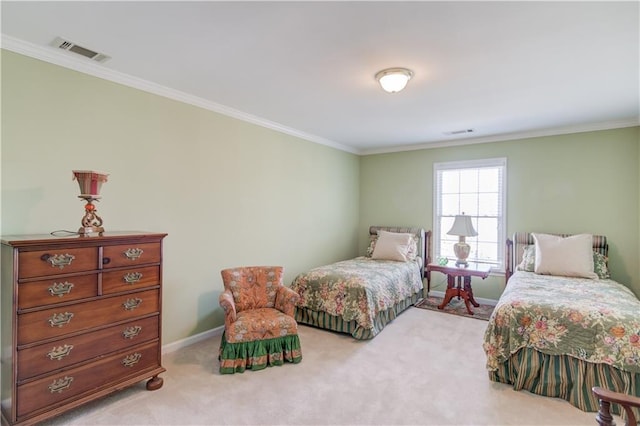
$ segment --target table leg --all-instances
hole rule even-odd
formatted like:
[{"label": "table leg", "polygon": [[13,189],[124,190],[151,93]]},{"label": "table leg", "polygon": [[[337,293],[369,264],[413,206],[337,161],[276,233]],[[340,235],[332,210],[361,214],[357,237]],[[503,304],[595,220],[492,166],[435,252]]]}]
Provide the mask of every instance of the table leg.
[{"label": "table leg", "polygon": [[447,275],[447,279],[448,283],[446,292],[444,298],[442,302],[438,307],[438,309],[443,309],[451,300],[451,299],[457,295],[459,296],[459,291],[455,285],[455,277],[451,276],[452,275]]},{"label": "table leg", "polygon": [[474,299],[473,293],[471,285],[471,277],[469,276],[470,277],[465,277],[464,282],[464,289],[467,293],[469,301],[476,307],[479,307],[479,303]]},{"label": "table leg", "polygon": [[466,292],[465,291],[463,297],[465,304],[466,308],[469,315],[474,315],[474,312],[471,310],[470,301]]},{"label": "table leg", "polygon": [[458,276],[454,279],[456,279],[456,285],[458,300],[460,300],[463,289],[463,281],[462,276]]}]

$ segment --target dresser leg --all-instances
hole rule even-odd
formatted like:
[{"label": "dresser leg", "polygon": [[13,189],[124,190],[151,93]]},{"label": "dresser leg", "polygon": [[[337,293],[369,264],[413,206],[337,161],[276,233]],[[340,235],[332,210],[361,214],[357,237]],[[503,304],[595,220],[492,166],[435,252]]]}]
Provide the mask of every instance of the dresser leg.
[{"label": "dresser leg", "polygon": [[150,391],[152,391],[160,389],[163,385],[163,379],[157,376],[153,376],[146,384],[146,389]]}]

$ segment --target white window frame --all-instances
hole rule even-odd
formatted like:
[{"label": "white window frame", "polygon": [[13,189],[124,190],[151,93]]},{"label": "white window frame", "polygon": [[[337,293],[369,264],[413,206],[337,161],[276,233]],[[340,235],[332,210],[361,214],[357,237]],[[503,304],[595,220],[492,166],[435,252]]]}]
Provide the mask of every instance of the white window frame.
[{"label": "white window frame", "polygon": [[[493,168],[498,167],[501,171],[501,213],[501,217],[498,217],[498,248],[497,253],[498,257],[495,263],[491,262],[492,268],[492,272],[504,272],[505,268],[505,254],[504,243],[506,240],[506,222],[507,208],[506,204],[507,184],[507,160],[505,157],[497,158],[447,162],[434,163],[433,168],[433,192],[434,196],[433,209],[433,239],[434,251],[432,259],[435,261],[441,257],[441,225],[442,215],[440,215],[442,202],[441,185],[439,181],[439,172],[447,170],[476,169],[485,168]],[[478,217],[484,217],[471,215],[474,226]],[[473,252],[468,261],[474,261]]]}]

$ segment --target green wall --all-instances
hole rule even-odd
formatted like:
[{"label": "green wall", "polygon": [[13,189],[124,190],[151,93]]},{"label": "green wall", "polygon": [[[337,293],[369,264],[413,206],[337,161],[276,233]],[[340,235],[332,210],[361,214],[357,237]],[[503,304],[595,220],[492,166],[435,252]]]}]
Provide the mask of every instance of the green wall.
[{"label": "green wall", "polygon": [[[363,156],[360,160],[360,250],[366,246],[365,228],[370,224],[390,224],[420,226],[430,230],[433,225],[433,163],[439,162],[500,157],[507,157],[507,236],[517,231],[583,233],[603,234],[607,236],[610,244],[609,263],[613,278],[631,288],[636,294],[640,295],[640,144],[640,127],[619,129],[441,148]],[[498,299],[504,286],[504,276],[492,276],[483,282],[475,281],[474,294],[481,298]],[[446,290],[446,278],[440,274],[434,274],[433,281],[436,290]]]},{"label": "green wall", "polygon": [[202,109],[3,50],[2,62],[1,235],[47,233],[58,229],[78,230],[83,211],[77,182],[72,181],[72,169],[93,169],[110,173],[109,181],[102,186],[102,199],[97,205],[107,231],[139,230],[169,233],[164,246],[164,285],[163,343],[169,343],[223,324],[223,313],[217,302],[222,288],[220,269],[242,265],[276,264],[285,266],[285,283],[291,282],[296,274],[317,265],[356,256],[358,245],[359,160],[357,156]]},{"label": "green wall", "polygon": [[[433,162],[499,157],[508,157],[507,234],[522,230],[546,232],[592,232],[609,236],[612,277],[640,292],[640,129],[633,128],[364,156],[360,157],[189,105],[2,50],[2,121],[0,222],[2,235],[46,233],[58,229],[77,230],[83,211],[76,182],[71,180],[72,169],[97,169],[111,174],[104,186],[98,209],[107,230],[143,230],[169,233],[165,243],[163,343],[169,343],[223,324],[223,315],[217,300],[222,288],[219,270],[227,267],[251,264],[278,264],[286,266],[285,283],[310,267],[355,256],[365,251],[368,225],[413,225],[432,229]],[[503,290],[504,277],[494,277],[473,284],[476,296],[495,300]],[[446,279],[434,273],[435,290],[444,290]]]}]

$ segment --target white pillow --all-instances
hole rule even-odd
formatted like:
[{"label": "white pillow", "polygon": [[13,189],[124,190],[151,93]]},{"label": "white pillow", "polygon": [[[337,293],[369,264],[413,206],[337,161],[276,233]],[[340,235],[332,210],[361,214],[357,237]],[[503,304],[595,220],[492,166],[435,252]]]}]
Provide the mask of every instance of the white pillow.
[{"label": "white pillow", "polygon": [[378,232],[378,238],[372,255],[372,259],[384,260],[407,261],[408,259],[409,251],[413,242],[413,235],[408,233],[397,233],[380,230]]},{"label": "white pillow", "polygon": [[535,245],[535,261],[534,272],[538,274],[543,274],[574,277],[580,277],[596,279],[597,275],[594,272],[592,241],[592,235],[588,234],[580,234],[564,238],[559,236],[533,233]]}]

